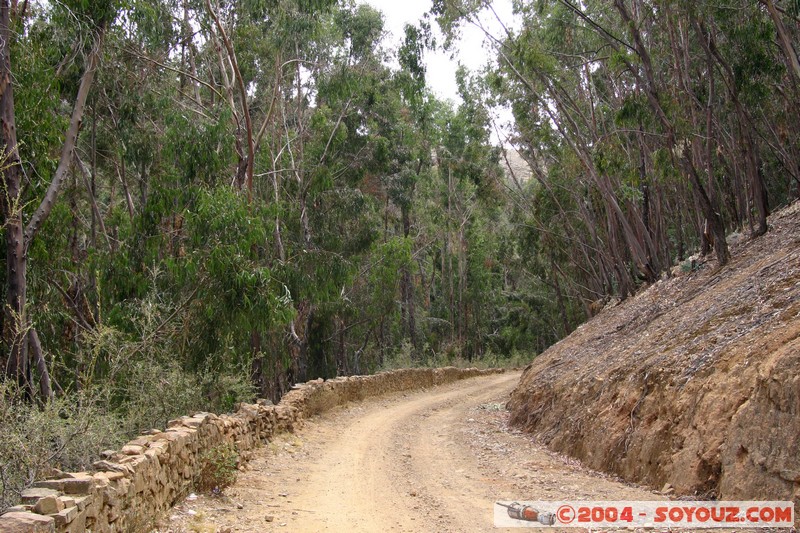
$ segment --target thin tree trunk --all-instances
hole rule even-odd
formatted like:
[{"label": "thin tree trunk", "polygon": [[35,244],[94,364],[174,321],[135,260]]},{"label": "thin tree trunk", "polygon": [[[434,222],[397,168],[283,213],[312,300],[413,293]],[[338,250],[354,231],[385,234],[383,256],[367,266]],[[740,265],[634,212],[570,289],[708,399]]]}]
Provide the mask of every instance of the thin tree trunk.
[{"label": "thin tree trunk", "polygon": [[[215,31],[210,31],[211,40],[216,51],[219,64],[220,74],[228,103],[232,113],[232,121],[236,128],[234,139],[234,146],[237,156],[237,162],[236,173],[234,179],[234,184],[240,191],[244,186],[246,176],[247,158],[243,150],[241,134],[242,127],[240,115],[235,104],[233,87],[231,82],[222,47]],[[212,15],[215,15],[207,1],[207,6]]]},{"label": "thin tree trunk", "polygon": [[334,319],[336,330],[337,376],[349,375],[348,363],[346,351],[346,333],[347,329],[345,325],[345,321],[337,315]]},{"label": "thin tree trunk", "polygon": [[10,44],[13,38],[10,17],[11,6],[7,0],[2,0],[0,7],[0,36],[2,47],[0,51],[0,131],[2,135],[2,165],[3,193],[1,197],[6,249],[6,299],[3,335],[10,349],[4,368],[6,375],[24,387],[27,383],[27,355],[24,351],[25,328],[27,321],[25,316],[26,284],[26,260],[22,214],[22,206],[20,205],[21,177],[15,121],[15,110],[10,53]]},{"label": "thin tree trunk", "polygon": [[781,18],[774,4],[773,0],[763,0],[767,7],[769,13],[775,25],[781,45],[791,65],[791,69],[799,81],[800,79],[800,60]]},{"label": "thin tree trunk", "polygon": [[[468,323],[465,294],[467,276],[466,267],[466,241],[464,233],[464,222],[459,226],[458,239],[459,243],[458,254],[458,326],[459,345],[463,351],[466,344],[465,340]],[[468,355],[471,361],[471,353]]]},{"label": "thin tree trunk", "polygon": [[89,196],[92,212],[93,234],[92,243],[93,247],[96,247],[96,229],[93,225],[97,224],[106,241],[107,245],[112,249],[112,243],[110,239],[96,200],[96,192],[95,181],[91,175],[91,171],[87,171],[84,163],[75,154],[75,163],[78,168],[79,173],[83,176],[83,180]]},{"label": "thin tree trunk", "polygon": [[[730,257],[727,245],[724,223],[719,213],[716,205],[712,203],[701,180],[696,167],[692,159],[692,154],[683,147],[678,147],[674,126],[668,117],[661,104],[658,88],[650,55],[643,41],[642,36],[623,0],[614,0],[615,6],[627,25],[634,41],[634,48],[641,61],[644,75],[648,102],[660,121],[667,135],[667,146],[672,157],[677,157],[680,168],[695,187],[695,192],[704,215],[709,222],[711,232],[714,236],[714,248],[720,266],[726,264]],[[639,77],[638,71],[634,65],[628,64],[629,68],[635,76]]]},{"label": "thin tree trunk", "polygon": [[251,330],[251,338],[250,340],[252,360],[251,365],[251,382],[256,391],[259,398],[265,398],[268,394],[266,378],[264,372],[264,357],[261,344],[261,334],[256,330]]},{"label": "thin tree trunk", "polygon": [[551,268],[559,311],[562,321],[562,337],[565,337],[569,333],[570,329],[565,300],[561,288],[559,281],[559,275],[552,255],[550,259],[551,263]]},{"label": "thin tree trunk", "polygon": [[716,45],[716,39],[710,28],[707,28],[703,22],[694,21],[702,37],[700,40],[707,53],[715,58],[726,75],[725,79],[727,88],[735,110],[737,119],[737,130],[739,138],[739,146],[742,152],[742,157],[751,188],[751,199],[757,213],[757,227],[753,229],[754,236],[762,235],[768,231],[767,220],[769,212],[766,188],[760,166],[760,158],[754,136],[753,131],[752,121],[740,100],[734,74],[732,68],[722,56]]},{"label": "thin tree trunk", "polygon": [[714,205],[718,204],[714,175],[714,164],[713,160],[714,149],[713,110],[715,95],[715,84],[714,67],[712,55],[707,50],[706,57],[708,84],[708,95],[706,109],[706,141],[705,150],[707,181],[707,186],[709,193],[709,199]]},{"label": "thin tree trunk", "polygon": [[35,329],[31,328],[28,333],[29,349],[31,352],[32,358],[36,365],[39,377],[39,389],[41,400],[51,401],[54,396],[50,376],[44,356],[38,335]]},{"label": "thin tree trunk", "polygon": [[73,151],[76,144],[79,131],[84,112],[85,105],[100,59],[105,33],[105,27],[101,26],[96,37],[94,46],[88,59],[87,65],[82,77],[74,105],[71,118],[62,148],[58,166],[42,201],[34,213],[25,229],[26,250],[50,213],[57,198],[61,184],[72,162]]},{"label": "thin tree trunk", "polygon": [[450,224],[452,216],[452,196],[453,192],[452,169],[448,168],[448,188],[447,211],[446,238],[446,250],[448,266],[448,302],[449,318],[451,329],[451,340],[455,338],[456,332],[456,314],[454,306],[455,301],[454,290],[452,250],[452,241],[450,233]]},{"label": "thin tree trunk", "polygon": [[5,196],[1,199],[4,222],[6,227],[6,299],[7,303],[4,336],[10,348],[10,354],[5,366],[6,375],[18,383],[31,393],[30,370],[27,350],[30,324],[26,309],[28,248],[44,222],[48,217],[57,198],[60,187],[70,165],[86,102],[100,58],[105,31],[104,25],[99,28],[81,80],[63,145],[58,165],[46,193],[27,226],[23,227],[22,210],[20,203],[20,171],[17,144],[10,50],[12,35],[8,0],[2,0],[0,7],[0,107],[0,125],[4,163],[2,174]]},{"label": "thin tree trunk", "polygon": [[[404,330],[412,345],[415,349],[414,356],[416,359],[418,344],[416,333],[415,313],[414,290],[410,265],[403,265],[401,275],[401,294],[403,302],[401,308]],[[410,217],[409,208],[405,207],[401,209],[404,238],[409,238],[411,224]]]},{"label": "thin tree trunk", "polygon": [[[689,47],[689,37],[680,22],[676,26],[673,22],[675,15],[667,11],[666,21],[668,26],[675,70],[678,74],[679,84],[686,98],[680,99],[684,102],[685,112],[690,116],[692,131],[701,131],[698,109],[702,104],[695,93],[690,81],[692,77],[690,70]],[[701,254],[705,256],[711,251],[714,243],[714,236],[711,231],[712,222],[706,217],[705,221],[699,220],[698,224],[701,241]],[[691,150],[688,154],[684,146],[683,151],[686,158],[691,157],[692,165],[697,168],[704,166],[708,169],[711,162],[707,160],[703,166],[701,148],[696,138],[691,138],[690,143]],[[708,188],[707,193],[710,201],[714,202],[714,193],[713,188]],[[697,196],[696,211],[703,211],[701,203]],[[709,79],[713,81],[713,71],[708,74]],[[709,179],[710,186],[713,187],[713,183]]]},{"label": "thin tree trunk", "polygon": [[133,221],[135,214],[133,200],[127,183],[126,174],[126,166],[124,158],[124,155],[119,155],[119,166],[116,167],[121,183],[128,213],[130,221]]},{"label": "thin tree trunk", "polygon": [[246,91],[245,84],[240,71],[237,58],[232,44],[220,21],[216,12],[211,5],[210,0],[206,0],[206,5],[216,24],[217,29],[223,42],[236,77],[237,86],[239,90],[243,115],[245,123],[245,130],[247,141],[247,151],[245,167],[244,183],[248,192],[248,196],[252,201],[253,183],[254,155],[254,137]]}]

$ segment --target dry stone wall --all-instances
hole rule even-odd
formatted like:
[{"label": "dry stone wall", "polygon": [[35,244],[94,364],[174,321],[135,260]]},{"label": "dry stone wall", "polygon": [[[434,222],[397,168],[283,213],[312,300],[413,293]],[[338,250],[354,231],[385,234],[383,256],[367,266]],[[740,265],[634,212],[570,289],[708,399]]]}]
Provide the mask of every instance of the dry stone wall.
[{"label": "dry stone wall", "polygon": [[404,369],[367,376],[344,377],[325,381],[320,379],[296,386],[276,406],[264,402],[241,405],[235,413],[222,415],[200,413],[171,421],[164,431],[152,431],[133,440],[117,452],[104,452],[91,472],[65,473],[56,478],[37,482],[22,494],[22,503],[0,516],[0,532],[19,533],[80,533],[88,531],[95,533],[148,531],[154,522],[190,491],[198,473],[203,454],[216,446],[232,443],[245,461],[255,448],[278,433],[294,431],[309,417],[348,402],[400,391],[426,388],[484,374],[501,372],[496,370],[460,369],[450,367],[438,369]]}]

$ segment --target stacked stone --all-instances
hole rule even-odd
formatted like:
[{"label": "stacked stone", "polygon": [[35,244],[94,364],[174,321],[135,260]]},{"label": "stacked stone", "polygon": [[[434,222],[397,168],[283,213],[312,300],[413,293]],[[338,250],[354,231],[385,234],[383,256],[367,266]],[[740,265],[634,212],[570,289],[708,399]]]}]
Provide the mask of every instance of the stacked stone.
[{"label": "stacked stone", "polygon": [[118,451],[102,452],[102,459],[94,463],[94,472],[64,473],[54,478],[34,483],[33,487],[23,492],[21,504],[10,509],[0,517],[0,531],[11,533],[57,532],[62,533],[106,533],[122,531],[149,531],[155,521],[189,493],[200,470],[202,457],[205,452],[223,444],[234,445],[241,460],[249,460],[252,450],[281,432],[291,432],[302,426],[304,419],[344,403],[393,392],[424,388],[496,371],[448,368],[400,370],[369,376],[344,377],[326,381],[320,379],[295,386],[276,407],[263,399],[256,404],[241,404],[233,415],[201,413],[172,420],[165,431],[153,430],[129,442]]}]

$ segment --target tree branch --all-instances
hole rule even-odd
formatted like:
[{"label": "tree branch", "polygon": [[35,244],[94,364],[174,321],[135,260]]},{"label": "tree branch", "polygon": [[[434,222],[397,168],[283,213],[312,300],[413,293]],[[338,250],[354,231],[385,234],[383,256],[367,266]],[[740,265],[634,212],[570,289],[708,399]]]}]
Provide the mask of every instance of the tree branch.
[{"label": "tree branch", "polygon": [[27,255],[27,250],[36,234],[50,214],[57,198],[62,181],[70,166],[79,131],[87,97],[93,82],[94,75],[99,65],[106,27],[102,25],[99,30],[92,50],[87,61],[87,65],[82,77],[74,105],[70,123],[66,132],[59,163],[46,194],[25,229],[24,236],[23,252]]},{"label": "tree branch", "polygon": [[109,236],[101,213],[97,204],[95,196],[93,193],[89,179],[90,173],[83,162],[76,152],[75,155],[75,161],[83,178],[84,185],[86,186],[92,208],[96,216],[99,223],[100,229],[109,247],[109,250],[114,250]]},{"label": "tree branch", "polygon": [[[796,16],[791,14],[785,9],[779,6],[775,5],[775,9],[782,14],[790,18],[796,22],[796,23],[800,23],[800,19]],[[760,4],[768,7],[771,0],[758,0]]]},{"label": "tree branch", "polygon": [[147,56],[140,54],[126,47],[125,52],[135,56],[140,59],[150,62],[160,67],[185,76],[204,86],[210,90],[222,100],[224,99],[223,95],[211,85],[191,73],[172,67]]},{"label": "tree branch", "polygon": [[765,0],[761,2],[765,4],[776,28],[779,40],[795,75],[800,79],[800,60],[791,40],[782,21],[775,5],[772,0]]},{"label": "tree branch", "polygon": [[262,139],[268,125],[272,118],[276,102],[278,98],[283,68],[283,66],[287,63],[281,64],[280,53],[276,58],[276,65],[275,82],[273,88],[273,92],[269,108],[256,136],[254,146],[254,150],[258,150]]},{"label": "tree branch", "polygon": [[220,21],[218,16],[211,6],[210,0],[206,0],[206,7],[214,20],[228,54],[233,69],[236,76],[237,85],[240,93],[242,109],[245,121],[247,140],[247,145],[246,186],[248,190],[248,195],[252,198],[254,158],[254,147],[253,130],[247,100],[247,94],[243,79],[238,64],[234,49]]}]

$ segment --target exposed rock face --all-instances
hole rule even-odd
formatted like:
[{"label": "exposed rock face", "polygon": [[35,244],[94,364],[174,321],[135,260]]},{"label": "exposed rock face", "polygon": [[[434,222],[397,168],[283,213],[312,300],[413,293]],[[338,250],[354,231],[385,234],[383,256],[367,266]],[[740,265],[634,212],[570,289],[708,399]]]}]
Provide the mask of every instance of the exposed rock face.
[{"label": "exposed rock face", "polygon": [[715,496],[726,499],[792,500],[800,507],[800,202],[772,216],[770,233],[760,238],[734,246],[732,262],[721,269],[711,264],[654,285],[616,307],[607,309],[543,354],[527,368],[509,403],[513,422],[539,438],[552,449],[580,458],[588,466],[657,488],[669,483],[679,495]]},{"label": "exposed rock face", "polygon": [[501,166],[508,179],[518,181],[521,185],[530,180],[532,176],[532,171],[529,165],[516,149],[512,148],[506,148],[504,157],[501,158]]},{"label": "exposed rock face", "polygon": [[97,533],[123,531],[149,531],[149,526],[176,502],[188,494],[198,473],[203,453],[224,443],[234,444],[240,456],[246,460],[251,450],[278,433],[300,427],[306,418],[347,402],[397,391],[425,388],[498,371],[470,369],[443,368],[400,370],[373,375],[314,381],[294,387],[276,407],[265,401],[240,406],[236,413],[228,415],[201,413],[172,420],[164,432],[152,431],[131,441],[118,452],[102,452],[103,459],[95,462],[95,472],[63,473],[56,478],[37,482],[22,494],[22,504],[0,517],[0,531],[18,533],[81,533],[87,530]]}]

